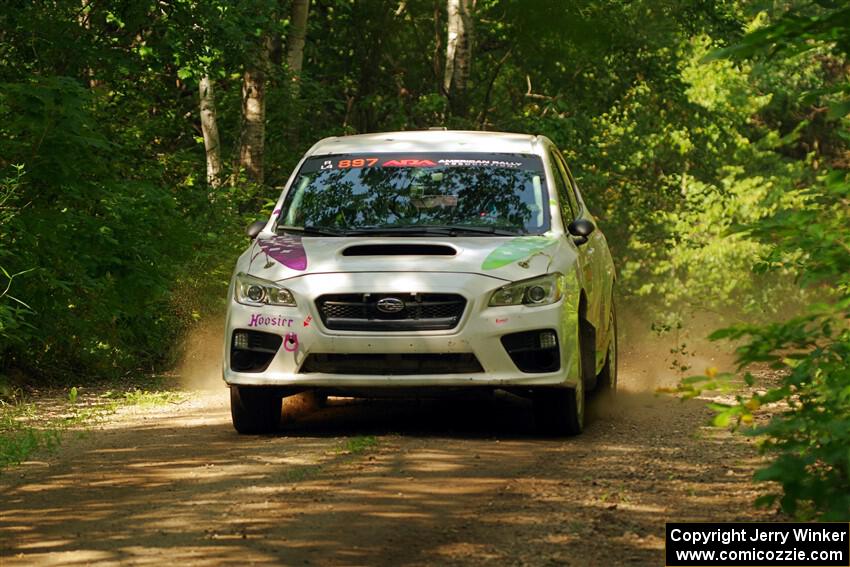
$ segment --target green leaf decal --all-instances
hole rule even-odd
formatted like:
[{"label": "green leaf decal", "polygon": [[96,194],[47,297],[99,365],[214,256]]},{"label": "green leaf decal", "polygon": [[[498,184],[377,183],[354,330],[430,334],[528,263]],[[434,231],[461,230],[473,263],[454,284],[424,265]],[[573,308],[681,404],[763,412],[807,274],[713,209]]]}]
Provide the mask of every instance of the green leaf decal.
[{"label": "green leaf decal", "polygon": [[540,236],[529,236],[525,237],[518,237],[499,246],[489,254],[482,264],[482,270],[491,270],[505,266],[516,261],[522,260],[550,246],[556,242],[556,238]]}]

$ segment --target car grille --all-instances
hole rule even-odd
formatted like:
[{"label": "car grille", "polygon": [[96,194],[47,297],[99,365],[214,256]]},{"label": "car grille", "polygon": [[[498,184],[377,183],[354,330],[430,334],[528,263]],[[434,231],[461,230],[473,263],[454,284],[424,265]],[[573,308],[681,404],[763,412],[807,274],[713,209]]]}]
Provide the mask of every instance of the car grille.
[{"label": "car grille", "polygon": [[303,373],[321,373],[363,375],[411,375],[434,374],[467,374],[484,372],[474,353],[444,353],[362,354],[309,354],[299,372]]},{"label": "car grille", "polygon": [[[418,293],[402,293],[388,294],[371,293],[369,294],[331,294],[320,296],[315,302],[322,321],[326,328],[334,330],[363,331],[386,331],[390,332],[436,330],[448,330],[456,327],[466,306],[466,298],[456,294]],[[396,312],[384,312],[379,307],[379,301],[394,299],[400,309]]]}]

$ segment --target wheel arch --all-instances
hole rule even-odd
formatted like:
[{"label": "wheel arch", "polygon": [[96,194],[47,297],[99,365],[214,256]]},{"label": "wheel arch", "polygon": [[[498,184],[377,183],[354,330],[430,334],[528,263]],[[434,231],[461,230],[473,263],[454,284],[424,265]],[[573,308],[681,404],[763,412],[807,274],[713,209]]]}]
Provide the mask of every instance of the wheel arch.
[{"label": "wheel arch", "polygon": [[589,320],[587,316],[588,305],[589,303],[586,291],[582,288],[580,292],[578,312],[578,344],[580,351],[581,371],[582,379],[587,390],[595,389],[597,372],[596,337],[597,332],[596,328]]}]

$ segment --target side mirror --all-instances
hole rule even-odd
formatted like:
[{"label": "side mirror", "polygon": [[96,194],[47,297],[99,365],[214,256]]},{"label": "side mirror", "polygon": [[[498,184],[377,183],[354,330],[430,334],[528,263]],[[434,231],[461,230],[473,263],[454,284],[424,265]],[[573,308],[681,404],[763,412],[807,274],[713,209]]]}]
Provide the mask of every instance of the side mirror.
[{"label": "side mirror", "polygon": [[255,239],[265,226],[268,221],[262,220],[258,220],[249,225],[246,230],[246,234],[251,240]]},{"label": "side mirror", "polygon": [[595,225],[589,220],[580,218],[570,223],[567,228],[569,233],[574,237],[574,242],[578,245],[582,245],[588,241],[588,237],[595,229]]}]

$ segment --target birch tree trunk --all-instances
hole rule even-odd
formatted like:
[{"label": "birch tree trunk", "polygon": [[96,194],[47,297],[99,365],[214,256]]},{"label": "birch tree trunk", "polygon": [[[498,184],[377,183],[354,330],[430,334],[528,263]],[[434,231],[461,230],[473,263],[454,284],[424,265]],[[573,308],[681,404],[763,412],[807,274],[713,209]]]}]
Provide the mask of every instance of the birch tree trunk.
[{"label": "birch tree trunk", "polygon": [[474,30],[472,14],[475,0],[447,0],[447,28],[446,61],[443,82],[443,90],[454,113],[461,114],[465,111],[465,97],[468,86],[472,59],[473,34]]},{"label": "birch tree trunk", "polygon": [[268,56],[267,52],[263,49],[260,65],[244,70],[242,88],[242,124],[240,140],[240,147],[239,166],[244,171],[251,182],[262,184],[264,180],[264,170],[263,166],[265,135],[265,118],[266,102],[265,93],[266,87],[265,60]]},{"label": "birch tree trunk", "polygon": [[200,85],[200,109],[201,123],[206,155],[206,176],[208,185],[217,189],[221,183],[222,166],[219,134],[217,124],[217,119],[213,83],[206,75],[201,78]]}]

